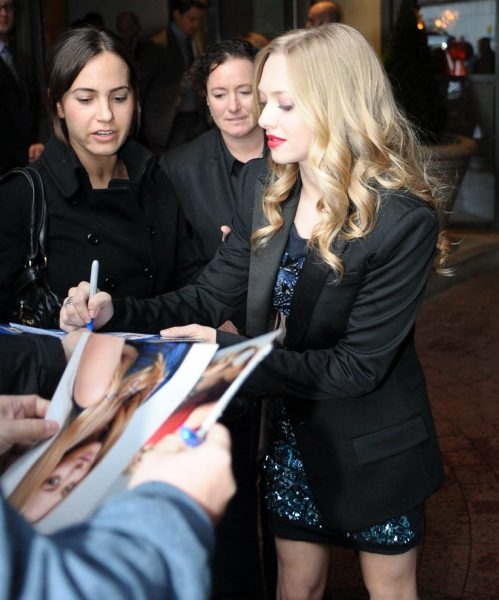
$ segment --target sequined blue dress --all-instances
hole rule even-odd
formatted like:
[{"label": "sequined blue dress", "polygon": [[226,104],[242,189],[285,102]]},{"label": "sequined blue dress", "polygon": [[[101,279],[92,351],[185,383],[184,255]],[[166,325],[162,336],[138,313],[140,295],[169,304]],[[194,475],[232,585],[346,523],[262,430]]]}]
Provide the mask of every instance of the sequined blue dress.
[{"label": "sequined blue dress", "polygon": [[[265,502],[274,534],[287,538],[324,543],[336,543],[359,550],[371,551],[388,554],[404,552],[418,543],[422,533],[423,509],[421,505],[403,515],[356,532],[340,532],[332,529],[320,512],[316,505],[310,489],[293,430],[283,402],[279,400],[272,400],[269,421],[270,437],[268,450],[263,462],[263,470],[265,477]],[[282,258],[274,287],[273,304],[283,323],[289,314],[294,290],[307,256],[307,240],[300,238],[293,225],[285,253]]]}]

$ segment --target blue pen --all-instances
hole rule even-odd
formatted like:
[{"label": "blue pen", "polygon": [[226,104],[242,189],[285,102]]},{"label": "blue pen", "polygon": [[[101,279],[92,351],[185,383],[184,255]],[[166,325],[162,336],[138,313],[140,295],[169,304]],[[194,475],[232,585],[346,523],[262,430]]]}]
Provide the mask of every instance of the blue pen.
[{"label": "blue pen", "polygon": [[221,416],[224,410],[232,397],[232,395],[227,395],[221,397],[215,404],[215,406],[211,409],[198,429],[192,429],[184,425],[180,427],[179,433],[183,441],[189,446],[193,447],[197,446],[203,442],[210,428]]},{"label": "blue pen", "polygon": [[201,444],[204,438],[200,437],[197,432],[198,430],[194,430],[184,425],[180,429],[180,435],[185,444],[192,447],[199,446],[197,445]]},{"label": "blue pen", "polygon": [[[98,260],[93,260],[91,268],[91,271],[89,287],[89,299],[97,293],[97,287],[99,271],[99,264]],[[86,328],[91,331],[93,331],[94,327],[93,319],[88,323],[86,324]]]}]

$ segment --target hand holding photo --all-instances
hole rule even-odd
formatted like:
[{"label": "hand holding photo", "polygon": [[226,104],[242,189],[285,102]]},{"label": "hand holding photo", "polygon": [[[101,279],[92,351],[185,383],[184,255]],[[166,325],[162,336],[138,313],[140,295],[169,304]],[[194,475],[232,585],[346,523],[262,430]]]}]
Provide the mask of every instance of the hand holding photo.
[{"label": "hand holding photo", "polygon": [[[0,483],[4,496],[42,533],[49,533],[87,518],[106,496],[123,491],[143,453],[151,451],[157,443],[167,435],[175,433],[175,438],[182,447],[200,445],[248,375],[272,348],[274,332],[217,351],[215,344],[143,340],[128,340],[123,335],[117,336],[84,331],[71,357],[51,402],[47,416],[59,423],[59,433],[18,458],[2,475]],[[177,433],[183,424],[185,428],[184,434]]]},{"label": "hand holding photo", "polygon": [[185,444],[191,447],[195,447],[201,444],[205,439],[210,429],[219,419],[235,393],[234,388],[233,387],[230,394],[223,394],[213,405],[211,409],[207,407],[208,411],[205,417],[202,421],[200,427],[191,427],[184,423],[180,428],[179,431],[180,436]]}]

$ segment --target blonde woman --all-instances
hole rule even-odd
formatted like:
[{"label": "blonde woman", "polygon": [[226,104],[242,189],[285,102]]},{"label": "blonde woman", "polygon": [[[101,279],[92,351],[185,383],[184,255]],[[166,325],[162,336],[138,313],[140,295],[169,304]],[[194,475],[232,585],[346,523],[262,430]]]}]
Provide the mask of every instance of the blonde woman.
[{"label": "blonde woman", "polygon": [[414,346],[414,326],[432,265],[441,270],[448,247],[438,230],[439,185],[426,172],[424,157],[411,126],[396,105],[388,78],[374,50],[358,31],[340,23],[286,33],[261,50],[255,62],[255,84],[261,109],[259,124],[264,129],[271,154],[270,164],[257,160],[246,170],[241,187],[241,208],[228,239],[194,285],[150,300],[113,300],[106,294],[97,294],[89,301],[86,281],[70,291],[76,302],[61,312],[61,325],[69,331],[95,318],[96,326],[116,328],[163,327],[162,336],[191,334],[228,343],[228,334],[209,329],[226,320],[243,301],[247,307],[246,332],[250,338],[275,325],[281,330],[281,347],[273,351],[248,380],[248,387],[271,394],[271,440],[264,463],[266,504],[278,551],[278,600],[320,600],[324,595],[332,543],[358,550],[364,581],[372,600],[416,600],[417,545],[422,538],[424,501],[445,481],[442,463],[422,370]]}]

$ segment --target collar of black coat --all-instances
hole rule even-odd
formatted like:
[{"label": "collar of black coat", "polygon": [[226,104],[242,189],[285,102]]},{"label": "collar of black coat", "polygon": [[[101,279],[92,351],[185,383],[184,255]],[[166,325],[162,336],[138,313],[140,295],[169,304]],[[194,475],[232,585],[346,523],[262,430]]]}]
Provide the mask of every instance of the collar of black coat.
[{"label": "collar of black coat", "polygon": [[[76,194],[81,187],[90,187],[90,182],[86,171],[71,147],[53,136],[47,143],[40,159],[40,164],[50,177],[64,198],[69,200]],[[154,169],[156,164],[156,158],[150,151],[130,137],[119,151],[119,157],[125,165],[128,173],[130,182],[139,186],[146,175]]]}]

